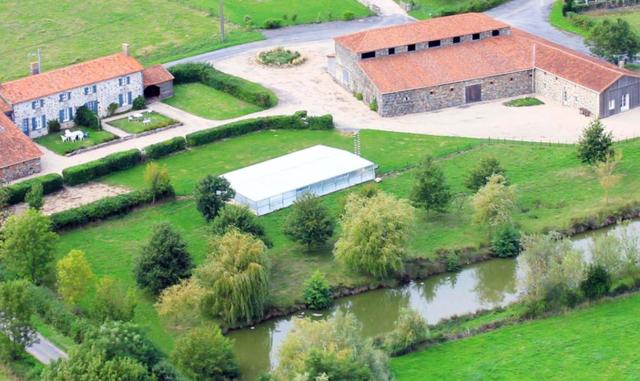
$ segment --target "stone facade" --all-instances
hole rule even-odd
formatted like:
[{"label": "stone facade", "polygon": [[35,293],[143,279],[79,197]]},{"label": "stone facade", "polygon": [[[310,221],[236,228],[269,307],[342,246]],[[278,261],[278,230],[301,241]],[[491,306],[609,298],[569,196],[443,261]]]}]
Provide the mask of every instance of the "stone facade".
[{"label": "stone facade", "polygon": [[566,106],[579,109],[583,108],[590,111],[595,117],[600,117],[600,94],[594,91],[581,86],[540,69],[535,69],[535,93],[546,97]]},{"label": "stone facade", "polygon": [[363,95],[363,101],[369,104],[374,100],[379,98],[379,92],[373,84],[358,65],[358,55],[341,46],[336,44],[336,52],[334,72],[334,76],[337,82],[353,93],[359,93]]},{"label": "stone facade", "polygon": [[39,158],[13,165],[5,168],[0,168],[0,180],[7,182],[9,182],[17,179],[35,174],[41,172],[41,162],[40,158]]},{"label": "stone facade", "polygon": [[[113,103],[120,104],[120,96],[122,96],[122,104],[116,112],[122,112],[128,110],[136,97],[143,95],[143,79],[142,72],[137,72],[125,76],[65,91],[34,100],[13,105],[13,119],[17,126],[34,138],[48,134],[46,123],[50,120],[59,120],[64,128],[71,127],[73,118],[76,109],[91,102],[97,102],[97,112],[100,117],[106,117],[108,113],[108,106]],[[62,109],[64,113],[64,119],[60,121]],[[33,102],[36,102],[36,108],[33,107]],[[34,117],[37,124],[33,125]],[[64,94],[61,101],[61,94]],[[70,114],[68,109],[72,110]]]},{"label": "stone facade", "polygon": [[382,94],[378,102],[380,115],[387,117],[430,111],[467,104],[466,91],[467,86],[480,85],[481,89],[481,101],[487,101],[529,94],[533,93],[533,70],[525,71],[443,85],[394,93]]}]

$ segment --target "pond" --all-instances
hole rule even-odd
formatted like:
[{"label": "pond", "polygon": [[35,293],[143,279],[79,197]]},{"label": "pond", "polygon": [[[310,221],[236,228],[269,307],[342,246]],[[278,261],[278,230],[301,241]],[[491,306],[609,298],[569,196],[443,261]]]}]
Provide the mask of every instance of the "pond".
[{"label": "pond", "polygon": [[[398,288],[377,290],[337,300],[333,307],[318,314],[305,312],[315,319],[321,319],[331,315],[339,308],[353,313],[362,323],[362,334],[368,338],[391,331],[402,308],[410,308],[420,312],[431,325],[442,319],[507,305],[518,300],[520,292],[518,279],[522,276],[516,259],[494,259],[466,267],[458,273],[448,273],[430,277],[426,280],[413,282]],[[240,363],[243,379],[253,381],[277,363],[277,356],[280,345],[291,329],[293,316],[263,322],[252,329],[245,329],[232,332],[229,336],[235,340],[234,349]],[[594,236],[605,233],[611,228],[574,237],[574,246],[586,253]],[[640,220],[628,224],[636,234],[640,234]]]}]

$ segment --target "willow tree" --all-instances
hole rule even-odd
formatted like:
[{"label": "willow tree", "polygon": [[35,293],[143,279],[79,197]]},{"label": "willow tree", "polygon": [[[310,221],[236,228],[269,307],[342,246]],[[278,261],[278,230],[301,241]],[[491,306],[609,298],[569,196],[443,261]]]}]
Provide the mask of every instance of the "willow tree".
[{"label": "willow tree", "polygon": [[241,233],[236,230],[232,230],[211,242],[211,254],[201,266],[197,268],[194,274],[198,282],[206,291],[203,303],[203,309],[213,316],[220,316],[227,324],[234,325],[240,322],[250,323],[254,319],[262,317],[265,303],[269,293],[269,275],[267,266],[266,247],[262,241],[248,234]]},{"label": "willow tree", "polygon": [[403,261],[406,256],[406,243],[408,238],[413,217],[413,209],[406,201],[397,199],[381,192],[371,197],[364,197],[357,194],[351,194],[347,201],[342,219],[342,230],[341,235],[335,246],[334,253],[335,257],[353,270],[367,273],[379,278],[384,278],[403,270]]},{"label": "willow tree", "polygon": [[487,225],[491,228],[508,223],[512,222],[512,213],[516,205],[516,196],[515,189],[511,186],[507,185],[504,176],[494,174],[488,180],[487,184],[478,190],[474,196],[472,202],[474,209],[474,219],[478,224]]}]

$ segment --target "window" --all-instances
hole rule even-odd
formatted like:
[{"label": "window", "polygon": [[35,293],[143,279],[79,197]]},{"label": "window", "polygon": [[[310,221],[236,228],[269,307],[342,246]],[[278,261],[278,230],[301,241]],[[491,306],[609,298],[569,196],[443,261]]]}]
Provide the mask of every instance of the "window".
[{"label": "window", "polygon": [[32,101],[32,109],[38,109],[44,106],[44,99],[42,99],[38,100]]},{"label": "window", "polygon": [[86,103],[85,104],[85,105],[87,108],[95,113],[99,112],[98,111],[98,102],[96,101],[91,101]]},{"label": "window", "polygon": [[130,76],[125,77],[119,78],[119,86],[128,85],[129,85],[131,81],[130,80]]},{"label": "window", "polygon": [[93,85],[92,88],[93,93],[97,93],[97,85]]},{"label": "window", "polygon": [[390,55],[394,55],[395,53],[395,48],[389,48],[388,50],[388,54]]},{"label": "window", "polygon": [[128,105],[132,105],[133,100],[132,96],[132,92],[128,92],[127,95],[127,103]]},{"label": "window", "polygon": [[64,123],[62,122],[67,122],[72,120],[74,116],[73,109],[72,107],[67,107],[69,108],[64,108],[59,110],[59,122]]},{"label": "window", "polygon": [[415,51],[416,49],[416,44],[409,44],[407,50],[410,51]]},{"label": "window", "polygon": [[373,52],[366,52],[361,54],[361,57],[362,59],[375,58],[376,54],[375,55],[375,51],[371,51]]},{"label": "window", "polygon": [[434,95],[434,91],[432,91],[434,90],[430,91],[430,95]]},{"label": "window", "polygon": [[430,41],[428,42],[428,46],[429,48],[438,47],[441,45],[441,41],[440,40],[436,40],[434,41]]},{"label": "window", "polygon": [[29,129],[29,120],[28,118],[24,118],[22,121],[22,125],[23,131],[28,131]]},{"label": "window", "polygon": [[510,81],[514,81],[514,78],[512,77],[511,76]]},{"label": "window", "polygon": [[97,92],[97,86],[95,85],[91,86],[89,86],[84,88],[84,93],[85,95],[94,94]]},{"label": "window", "polygon": [[500,30],[493,30],[492,32],[492,36],[499,36],[500,34]]},{"label": "window", "polygon": [[610,101],[609,99],[609,110],[615,110],[615,99],[611,99]]},{"label": "window", "polygon": [[71,92],[65,92],[67,93],[63,93],[59,94],[59,101],[62,102],[67,101],[71,99]]},{"label": "window", "polygon": [[461,37],[457,36],[459,37],[454,37],[453,39],[453,43],[456,44],[461,42]]},{"label": "window", "polygon": [[41,129],[45,127],[46,125],[46,118],[44,115],[40,117],[32,117],[31,122],[31,128],[32,130]]},{"label": "window", "polygon": [[479,40],[480,38],[480,33],[476,33],[472,35],[472,39],[475,40]]}]

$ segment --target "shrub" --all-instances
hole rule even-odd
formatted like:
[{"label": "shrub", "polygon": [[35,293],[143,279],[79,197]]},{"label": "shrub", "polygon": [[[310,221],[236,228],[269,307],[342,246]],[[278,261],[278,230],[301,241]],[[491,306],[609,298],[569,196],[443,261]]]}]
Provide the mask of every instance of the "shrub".
[{"label": "shrub", "polygon": [[310,193],[305,193],[302,197],[294,202],[291,212],[288,216],[284,224],[284,232],[286,236],[295,241],[306,245],[308,250],[314,245],[319,245],[325,243],[333,235],[335,223],[326,206],[324,206],[319,198]]},{"label": "shrub", "polygon": [[241,232],[250,234],[257,238],[261,239],[267,247],[271,247],[273,245],[266,236],[265,229],[257,216],[246,207],[232,204],[227,204],[222,209],[218,215],[213,219],[212,228],[212,233],[217,236],[222,236],[232,229],[236,229]]},{"label": "shrub", "polygon": [[354,95],[357,100],[362,101],[364,98],[363,94],[360,92],[356,92]]},{"label": "shrub", "polygon": [[345,12],[344,12],[343,16],[343,20],[348,21],[354,20],[355,18],[355,14],[353,12],[349,11]]},{"label": "shrub", "polygon": [[149,160],[154,160],[166,156],[175,152],[181,151],[186,149],[186,141],[184,137],[176,137],[165,141],[147,146],[143,149],[144,153],[144,157]]},{"label": "shrub", "polygon": [[95,295],[91,311],[96,320],[102,322],[110,320],[118,320],[124,322],[130,321],[134,316],[137,303],[134,290],[127,288],[121,283],[116,281],[109,276],[105,276],[97,281]]},{"label": "shrub", "polygon": [[331,289],[324,275],[317,269],[314,273],[304,284],[305,288],[303,292],[304,301],[311,310],[318,310],[328,308],[332,303]]},{"label": "shrub", "polygon": [[388,353],[393,356],[398,356],[409,352],[414,349],[416,345],[425,341],[429,336],[429,329],[427,323],[417,311],[407,308],[403,308],[392,332],[386,336],[383,346]]},{"label": "shrub", "polygon": [[93,325],[83,318],[70,311],[54,293],[50,289],[43,287],[33,287],[32,297],[33,305],[35,309],[35,313],[41,318],[44,323],[53,326],[57,330],[64,335],[72,338],[75,342],[79,343],[83,341],[86,334],[89,330],[93,329]]},{"label": "shrub", "polygon": [[156,199],[156,195],[163,196],[170,195],[174,195],[174,191],[166,164],[161,166],[153,162],[147,164],[144,174],[144,180],[148,190],[154,195],[152,202],[155,203]]},{"label": "shrub", "polygon": [[141,162],[142,158],[141,152],[135,148],[131,150],[115,153],[98,160],[93,161],[83,164],[67,168],[63,170],[64,182],[69,185],[76,185],[88,182],[97,178],[108,174],[117,171],[130,168]]},{"label": "shrub", "polygon": [[44,195],[52,193],[61,190],[63,187],[63,178],[58,174],[49,174],[34,178],[7,186],[6,189],[9,195],[8,202],[11,205],[19,203],[25,200],[27,192],[32,188],[33,184],[38,183],[42,184],[43,192]]},{"label": "shrub", "polygon": [[489,179],[493,175],[502,175],[506,180],[506,174],[499,161],[494,157],[484,157],[468,175],[465,180],[465,186],[473,192],[477,192],[481,188],[486,185]]},{"label": "shrub", "polygon": [[578,146],[578,157],[583,163],[592,164],[599,162],[605,162],[608,157],[613,157],[614,153],[613,142],[613,138],[611,133],[605,133],[604,128],[600,120],[595,120],[590,123],[588,127],[584,130]]},{"label": "shrub", "polygon": [[266,19],[263,25],[264,29],[276,29],[281,28],[283,24],[283,20],[281,19]]},{"label": "shrub", "polygon": [[446,271],[449,272],[457,272],[461,270],[462,268],[460,261],[459,255],[454,252],[450,252],[445,256],[446,266]]},{"label": "shrub", "polygon": [[493,237],[491,244],[492,249],[495,255],[502,258],[516,256],[520,253],[521,249],[520,240],[521,236],[520,231],[510,224],[506,224],[498,228]]},{"label": "shrub", "polygon": [[27,193],[25,197],[25,201],[26,201],[30,208],[37,210],[41,209],[44,203],[43,196],[43,188],[42,183],[38,182],[34,182],[31,187],[31,188]]},{"label": "shrub", "polygon": [[116,112],[119,107],[120,106],[116,103],[110,103],[108,106],[107,111],[109,116],[113,116]]},{"label": "shrub", "polygon": [[327,114],[322,116],[310,116],[306,118],[307,127],[311,130],[330,130],[334,128],[334,123],[332,114]]},{"label": "shrub", "polygon": [[100,129],[100,124],[97,116],[95,113],[85,106],[81,106],[76,109],[76,113],[74,119],[74,123],[79,126],[82,126],[95,129]]},{"label": "shrub", "polygon": [[132,107],[133,110],[141,110],[146,108],[146,102],[144,97],[142,96],[138,96],[133,100]]},{"label": "shrub", "polygon": [[262,64],[270,66],[297,65],[303,63],[305,59],[301,55],[299,52],[286,49],[279,47],[266,51],[260,52],[258,55],[258,61]]},{"label": "shrub", "polygon": [[232,343],[230,339],[225,337],[218,326],[203,326],[194,329],[188,332],[177,340],[171,355],[174,362],[190,377],[197,381],[212,380],[235,380],[240,375],[238,363],[234,356]]},{"label": "shrub", "polygon": [[370,110],[376,112],[378,111],[378,104],[377,99],[374,98],[369,105]]},{"label": "shrub", "polygon": [[609,293],[611,286],[611,276],[605,268],[599,265],[591,265],[587,271],[586,278],[581,282],[580,287],[585,296],[590,299],[597,299]]},{"label": "shrub", "polygon": [[57,133],[61,131],[61,127],[60,122],[56,119],[52,119],[47,122],[47,123],[48,134]]}]

